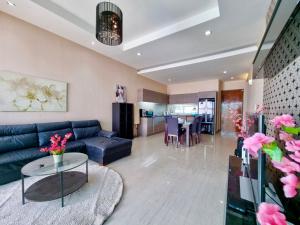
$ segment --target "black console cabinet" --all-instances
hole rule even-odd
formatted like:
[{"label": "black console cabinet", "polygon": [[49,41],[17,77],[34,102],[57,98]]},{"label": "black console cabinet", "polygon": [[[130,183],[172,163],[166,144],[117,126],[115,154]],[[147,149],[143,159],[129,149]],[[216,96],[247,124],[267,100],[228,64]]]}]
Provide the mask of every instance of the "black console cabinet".
[{"label": "black console cabinet", "polygon": [[249,171],[242,171],[242,161],[240,158],[233,156],[229,156],[228,180],[227,198],[226,211],[226,225],[257,225],[256,218],[256,212],[254,203],[248,201],[241,198],[240,191],[240,176],[249,177],[249,172],[252,178],[257,178],[257,171],[255,171],[257,164],[255,166],[255,161],[251,162],[253,170]]},{"label": "black console cabinet", "polygon": [[112,118],[113,116],[112,123],[112,128],[114,132],[117,132],[119,137],[129,139],[133,139],[133,104],[125,103],[113,103],[112,106]]}]

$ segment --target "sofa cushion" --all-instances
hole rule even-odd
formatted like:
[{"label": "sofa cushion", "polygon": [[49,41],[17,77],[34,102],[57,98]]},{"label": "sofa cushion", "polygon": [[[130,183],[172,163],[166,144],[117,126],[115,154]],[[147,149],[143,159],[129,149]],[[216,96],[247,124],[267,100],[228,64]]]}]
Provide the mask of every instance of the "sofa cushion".
[{"label": "sofa cushion", "polygon": [[0,128],[0,153],[16,150],[21,149],[31,148],[34,147],[38,147],[37,131],[36,127],[33,123],[32,125],[1,125]]},{"label": "sofa cushion", "polygon": [[37,128],[38,133],[39,132],[43,132],[57,130],[62,130],[67,128],[71,128],[72,126],[71,127],[71,122],[67,121],[63,122],[56,122],[44,123],[40,123],[36,124]]},{"label": "sofa cushion", "polygon": [[68,143],[67,142],[66,151],[67,152],[77,152],[86,153],[86,146],[84,142],[78,141],[72,141]]},{"label": "sofa cushion", "polygon": [[28,160],[32,161],[39,158],[49,155],[48,153],[42,152],[38,149],[40,148],[27,148],[29,149],[25,149],[8,152],[4,153],[0,155],[0,165],[4,164],[17,162],[20,161]]},{"label": "sofa cushion", "polygon": [[100,127],[96,126],[92,127],[78,128],[73,128],[73,130],[75,137],[76,140],[85,139],[83,138],[97,137],[97,135],[98,137],[100,130],[101,132]]},{"label": "sofa cushion", "polygon": [[104,165],[122,157],[129,155],[131,152],[132,141],[130,140],[118,138],[95,137],[91,138],[85,139],[80,140],[86,144],[86,150],[90,160],[92,160]]},{"label": "sofa cushion", "polygon": [[111,131],[101,130],[98,135],[101,136],[109,138],[116,137],[117,137],[117,132]]},{"label": "sofa cushion", "polygon": [[[51,142],[50,143],[50,139],[53,135],[57,134],[62,137],[63,137],[68,133],[73,133],[72,129],[68,128],[66,129],[58,130],[43,132],[38,133],[39,141],[39,146],[42,147],[46,146],[50,146]],[[72,136],[69,140],[71,141],[74,140],[73,134]]]},{"label": "sofa cushion", "polygon": [[28,163],[34,160],[48,155],[48,153],[41,152],[40,153],[39,148],[30,148],[28,149],[18,150],[4,153],[0,155],[0,185],[1,185],[17,180],[21,178],[21,168]]},{"label": "sofa cushion", "polygon": [[84,120],[80,121],[71,121],[72,127],[73,128],[78,128],[93,127],[97,126],[101,129],[100,130],[102,129],[99,121],[97,120]]},{"label": "sofa cushion", "polygon": [[97,151],[101,151],[103,156],[106,155],[113,154],[121,150],[123,146],[130,146],[132,145],[132,141],[127,139],[118,138],[94,137],[93,138],[83,139],[81,140],[86,144],[87,150],[88,152],[89,148],[95,148],[99,150]]},{"label": "sofa cushion", "polygon": [[72,133],[72,137],[68,140],[73,142],[74,138],[74,134],[71,128],[71,122],[57,122],[55,123],[43,123],[37,124],[38,135],[39,141],[39,145],[40,147],[45,146],[49,146],[50,144],[50,139],[53,135],[57,134],[62,137],[66,134],[68,133]]},{"label": "sofa cushion", "polygon": [[100,124],[98,120],[85,120],[83,121],[72,121],[72,127],[75,135],[75,139],[77,140],[85,138],[97,137],[102,129]]}]

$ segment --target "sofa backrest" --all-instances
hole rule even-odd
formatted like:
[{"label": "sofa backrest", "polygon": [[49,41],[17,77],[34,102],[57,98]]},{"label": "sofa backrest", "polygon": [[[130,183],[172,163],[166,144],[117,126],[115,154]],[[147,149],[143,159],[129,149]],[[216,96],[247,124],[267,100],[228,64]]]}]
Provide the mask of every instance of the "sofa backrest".
[{"label": "sofa backrest", "polygon": [[38,147],[38,144],[37,129],[35,124],[27,124],[25,125],[0,125],[0,153],[16,150],[29,148]]},{"label": "sofa backrest", "polygon": [[98,120],[87,120],[83,121],[73,121],[71,122],[74,134],[75,134],[75,138],[76,140],[98,136],[99,133],[102,129],[100,124]]},{"label": "sofa backrest", "polygon": [[74,140],[74,134],[72,129],[71,122],[67,121],[65,122],[58,122],[46,123],[42,123],[36,124],[38,133],[39,145],[40,147],[49,146],[50,144],[50,139],[53,135],[57,134],[63,137],[64,135],[68,133],[72,133],[72,137],[68,140],[70,141]]}]

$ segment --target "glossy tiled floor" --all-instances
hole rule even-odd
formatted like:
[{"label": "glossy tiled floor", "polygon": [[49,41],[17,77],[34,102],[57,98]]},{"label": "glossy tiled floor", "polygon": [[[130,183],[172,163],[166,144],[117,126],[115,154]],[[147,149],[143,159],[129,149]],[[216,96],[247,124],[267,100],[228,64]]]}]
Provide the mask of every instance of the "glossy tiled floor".
[{"label": "glossy tiled floor", "polygon": [[163,134],[159,134],[145,138],[135,138],[133,144],[133,151],[132,155],[111,164],[108,166],[119,172],[124,179],[125,187],[123,198],[116,210],[106,223],[108,225],[220,225],[224,224],[224,216],[226,197],[227,173],[228,155],[233,153],[235,143],[234,139],[226,137],[203,135],[201,144],[195,146],[190,148],[177,148],[172,145],[168,147],[163,144]]}]

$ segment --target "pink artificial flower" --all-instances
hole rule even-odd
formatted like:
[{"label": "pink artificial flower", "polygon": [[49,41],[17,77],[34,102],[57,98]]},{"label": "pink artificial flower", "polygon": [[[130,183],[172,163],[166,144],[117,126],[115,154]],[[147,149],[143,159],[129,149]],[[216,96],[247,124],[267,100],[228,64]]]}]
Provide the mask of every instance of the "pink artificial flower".
[{"label": "pink artificial flower", "polygon": [[293,174],[290,174],[285,177],[281,178],[280,180],[284,185],[283,189],[286,198],[292,198],[296,196],[297,194],[296,188],[297,189],[299,185],[299,181],[297,176]]},{"label": "pink artificial flower", "polygon": [[62,137],[57,134],[53,135],[50,139],[51,145],[49,148],[41,148],[40,151],[43,152],[50,152],[52,154],[63,154],[68,140],[72,135],[72,133],[67,133],[62,140]]},{"label": "pink artificial flower", "polygon": [[290,154],[289,157],[295,161],[299,163],[300,163],[300,151],[296,151],[296,152],[293,153],[295,154]]},{"label": "pink artificial flower", "polygon": [[48,152],[48,148],[44,147],[46,148],[41,148],[40,151],[43,152]]},{"label": "pink artificial flower", "polygon": [[265,203],[261,203],[259,206],[259,210],[257,214],[257,218],[260,224],[263,225],[287,225],[286,218],[284,214],[280,213],[280,207],[274,204]]},{"label": "pink artificial flower", "polygon": [[274,167],[280,170],[285,173],[289,174],[295,172],[300,172],[300,166],[296,163],[289,160],[288,158],[284,157],[283,157],[281,162],[272,161]]},{"label": "pink artificial flower", "polygon": [[67,139],[65,137],[61,142],[61,146],[64,150],[65,148],[67,143]]},{"label": "pink artificial flower", "polygon": [[286,142],[294,140],[292,135],[285,132],[284,131],[280,131],[279,138],[281,140]]},{"label": "pink artificial flower", "polygon": [[295,122],[294,118],[290,115],[287,114],[283,114],[285,115],[277,116],[272,120],[271,121],[274,125],[277,128],[281,128],[282,126],[291,127],[295,127]]},{"label": "pink artificial flower", "polygon": [[64,135],[66,136],[63,136],[67,139],[71,138],[72,137],[72,133],[71,132]]},{"label": "pink artificial flower", "polygon": [[254,135],[250,137],[245,139],[244,141],[244,145],[243,147],[247,149],[251,155],[255,157],[257,156],[257,152],[262,148],[264,144],[268,144],[273,142],[274,140],[274,138],[263,135],[265,134],[259,133],[255,133]]},{"label": "pink artificial flower", "polygon": [[286,148],[287,150],[292,152],[299,151],[300,151],[300,140],[294,140],[286,142]]}]

